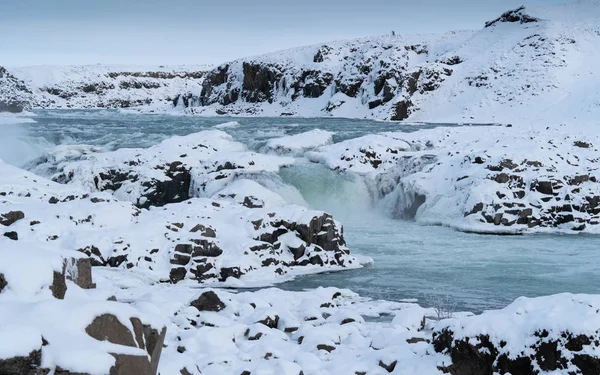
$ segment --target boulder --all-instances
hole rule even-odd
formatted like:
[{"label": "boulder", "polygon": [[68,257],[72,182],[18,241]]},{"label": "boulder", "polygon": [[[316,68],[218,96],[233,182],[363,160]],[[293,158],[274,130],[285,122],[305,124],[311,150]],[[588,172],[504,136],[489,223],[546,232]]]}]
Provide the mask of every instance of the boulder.
[{"label": "boulder", "polygon": [[95,318],[86,328],[86,333],[92,337],[100,341],[107,341],[115,344],[133,347],[137,347],[146,351],[150,357],[149,360],[147,355],[128,355],[116,353],[112,353],[116,360],[116,363],[110,371],[110,375],[156,375],[164,341],[166,334],[166,327],[161,328],[160,334],[156,329],[146,325],[143,325],[139,319],[131,317],[130,322],[133,327],[133,332],[122,323],[118,319],[115,315],[109,314],[104,314]]},{"label": "boulder", "polygon": [[208,292],[203,292],[200,296],[191,302],[190,305],[194,307],[200,311],[212,311],[217,312],[223,310],[226,306],[220,299],[216,293],[212,291],[206,291]]},{"label": "boulder", "polygon": [[0,224],[5,226],[9,226],[25,217],[24,213],[21,211],[12,211],[2,214],[0,214]]}]

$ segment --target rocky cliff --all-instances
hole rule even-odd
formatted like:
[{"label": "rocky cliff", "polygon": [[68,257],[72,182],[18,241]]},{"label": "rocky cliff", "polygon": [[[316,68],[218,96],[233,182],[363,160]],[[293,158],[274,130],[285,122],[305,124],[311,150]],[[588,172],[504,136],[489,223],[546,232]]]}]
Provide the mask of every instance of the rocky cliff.
[{"label": "rocky cliff", "polygon": [[4,67],[0,66],[0,112],[5,112],[18,113],[30,108],[32,98],[31,95],[32,93],[24,82],[18,79],[7,71]]},{"label": "rocky cliff", "polygon": [[35,67],[12,69],[11,74],[19,78],[23,87],[32,94],[30,100],[31,106],[45,108],[124,108],[144,106],[152,106],[168,107],[176,105],[180,99],[183,104],[187,104],[187,93],[200,92],[204,71],[209,68],[202,66],[160,67],[146,67],[108,66],[97,65],[93,66]]},{"label": "rocky cliff", "polygon": [[488,22],[479,31],[455,31],[440,35],[388,35],[313,45],[225,63],[213,69],[202,66],[144,68],[95,66],[65,67],[35,67],[11,70],[10,74],[23,84],[18,85],[31,93],[32,107],[57,108],[114,108],[139,107],[146,111],[170,111],[183,108],[187,113],[210,115],[304,116],[311,117],[329,116],[436,122],[569,123],[593,122],[597,119],[600,75],[595,65],[600,57],[600,7],[597,1],[581,0],[564,5],[511,10]]}]

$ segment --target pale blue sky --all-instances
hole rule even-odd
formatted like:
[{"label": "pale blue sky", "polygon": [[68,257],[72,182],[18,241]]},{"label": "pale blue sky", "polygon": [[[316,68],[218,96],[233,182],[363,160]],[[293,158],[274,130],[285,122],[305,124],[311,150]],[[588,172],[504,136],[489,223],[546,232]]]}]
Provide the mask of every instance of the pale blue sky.
[{"label": "pale blue sky", "polygon": [[0,13],[0,65],[15,66],[57,64],[92,64],[96,63],[139,64],[220,63],[231,59],[273,51],[290,47],[334,40],[381,34],[394,30],[398,33],[419,33],[481,28],[485,21],[496,17],[504,11],[522,5],[530,6],[564,2],[568,0],[421,0],[417,1],[391,0],[313,0],[293,1],[257,0],[248,1],[156,0],[1,0]]}]

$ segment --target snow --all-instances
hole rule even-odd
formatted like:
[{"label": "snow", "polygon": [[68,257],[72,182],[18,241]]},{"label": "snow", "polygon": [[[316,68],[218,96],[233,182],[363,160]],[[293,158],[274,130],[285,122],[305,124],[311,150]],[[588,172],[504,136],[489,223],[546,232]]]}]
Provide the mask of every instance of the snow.
[{"label": "snow", "polygon": [[10,73],[28,85],[33,93],[34,107],[53,108],[109,108],[132,107],[143,105],[150,107],[172,105],[174,100],[190,91],[201,90],[201,80],[197,79],[211,66],[198,65],[166,66],[126,66],[112,65],[62,66],[39,66],[11,68]]},{"label": "snow", "polygon": [[279,154],[301,154],[307,151],[315,148],[333,143],[333,138],[334,132],[326,131],[318,129],[315,129],[307,132],[276,138],[269,139],[264,147],[263,151],[267,152],[271,152]]},{"label": "snow", "polygon": [[217,129],[225,129],[236,128],[242,125],[238,122],[234,121],[231,122],[227,122],[222,124],[215,125],[214,128]]},{"label": "snow", "polygon": [[[202,90],[203,68],[159,68],[143,71],[120,67],[34,67],[10,71],[33,88],[35,106],[87,108],[145,104],[145,110],[213,114],[227,107],[231,115],[277,116],[281,114],[389,119],[397,101],[411,99],[410,121],[511,123],[515,126],[442,127],[410,133],[386,132],[334,143],[334,132],[318,130],[268,140],[261,153],[253,152],[224,131],[241,126],[237,121],[216,125],[215,129],[171,138],[149,148],[123,149],[108,152],[90,145],[61,146],[51,151],[45,163],[35,168],[64,185],[0,162],[0,214],[18,210],[26,216],[4,229],[19,233],[18,242],[0,236],[0,273],[7,284],[0,292],[0,360],[42,350],[42,367],[105,375],[116,361],[110,352],[147,356],[144,350],[96,340],[84,333],[89,323],[102,314],[112,314],[130,330],[132,316],[157,328],[168,327],[159,372],[178,375],[184,367],[189,374],[311,374],[370,373],[440,374],[453,361],[449,353],[435,353],[432,334],[450,330],[455,340],[485,336],[511,358],[523,354],[534,358],[540,330],[548,332],[546,342],[563,340],[565,333],[598,337],[600,295],[563,294],[534,298],[520,298],[506,308],[477,315],[453,312],[452,318],[436,321],[437,311],[410,303],[369,300],[345,289],[327,288],[296,292],[264,287],[302,275],[361,267],[373,260],[349,252],[342,240],[342,225],[323,212],[288,203],[282,191],[272,191],[277,172],[304,157],[338,172],[363,178],[374,204],[386,208],[391,217],[414,218],[418,223],[444,225],[466,231],[490,233],[559,232],[599,233],[598,114],[598,43],[600,11],[597,1],[581,0],[565,5],[527,9],[526,13],[540,20],[531,24],[499,23],[481,30],[432,35],[367,38],[299,48],[231,63],[229,89],[242,88],[244,62],[281,68],[282,79],[271,102],[181,108]],[[190,200],[145,208],[151,183],[170,180],[161,167],[178,161],[191,174]],[[83,290],[69,280],[65,300],[53,299],[50,287],[66,262],[87,254],[96,264],[93,274],[99,290]],[[385,95],[374,91],[373,84],[388,69],[400,69],[405,77],[419,73],[409,99],[404,82],[384,77],[393,98],[379,106],[372,103]],[[303,88],[324,78],[320,73],[330,73],[332,79],[317,98],[295,97],[291,83],[306,70],[320,70],[318,75],[306,77]],[[200,311],[189,303],[205,291],[214,291],[227,307],[218,312]],[[336,91],[333,82],[349,83],[361,76],[356,97]],[[102,175],[117,171],[129,176],[112,190]],[[1,115],[0,126],[36,121],[23,116]],[[339,249],[329,252],[316,242],[331,236]],[[598,358],[597,344],[589,344],[581,352]],[[174,280],[173,269],[184,269],[182,280]],[[381,60],[390,65],[385,69],[373,69]],[[325,55],[322,62],[314,61],[318,50]],[[317,229],[308,240],[304,228]],[[223,87],[215,87],[215,95],[225,94]],[[447,63],[456,55],[462,63]],[[185,254],[188,247],[201,255]],[[113,294],[118,302],[106,301]],[[384,369],[397,362],[395,370]]]}]

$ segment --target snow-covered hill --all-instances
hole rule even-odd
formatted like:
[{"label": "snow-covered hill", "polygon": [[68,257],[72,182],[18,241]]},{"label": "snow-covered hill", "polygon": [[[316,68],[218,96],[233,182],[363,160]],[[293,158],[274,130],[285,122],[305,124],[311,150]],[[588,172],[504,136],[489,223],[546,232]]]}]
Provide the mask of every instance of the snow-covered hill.
[{"label": "snow-covered hill", "polygon": [[204,72],[210,68],[206,66],[191,66],[169,67],[160,66],[146,67],[89,65],[91,66],[67,66],[63,67],[39,66],[13,69],[9,71],[24,83],[33,94],[31,103],[34,107],[51,108],[124,108],[151,105],[155,106],[170,107],[177,103],[180,96],[185,97],[187,93],[199,92]]},{"label": "snow-covered hill", "polygon": [[481,31],[452,32],[439,36],[383,36],[304,47],[262,56],[234,61],[220,66],[207,75],[197,105],[191,112],[268,115],[335,116],[399,120],[463,122],[542,122],[546,120],[565,122],[593,119],[597,115],[600,99],[598,59],[600,55],[600,2],[583,0],[565,5],[511,11],[488,23]]}]

